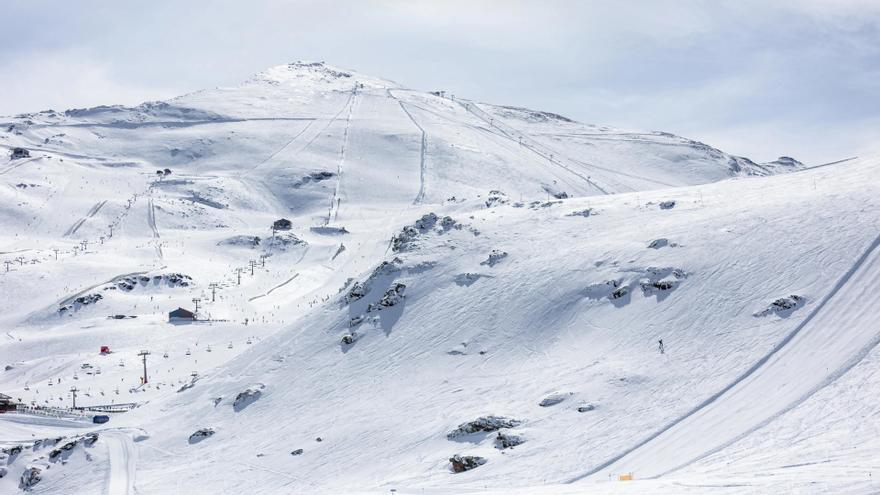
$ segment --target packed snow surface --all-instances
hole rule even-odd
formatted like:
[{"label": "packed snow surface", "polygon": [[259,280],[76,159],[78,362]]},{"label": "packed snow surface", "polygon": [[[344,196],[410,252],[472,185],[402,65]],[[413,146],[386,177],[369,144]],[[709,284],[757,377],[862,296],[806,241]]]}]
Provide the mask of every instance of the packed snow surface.
[{"label": "packed snow surface", "polygon": [[863,157],[811,169],[789,156],[761,164],[676,135],[582,124],[555,114],[411,90],[396,83],[316,62],[298,62],[269,69],[234,87],[196,92],[165,102],[36,113],[2,118],[0,173],[0,357],[0,391],[23,404],[18,412],[0,414],[0,493],[274,493],[671,493],[876,492],[880,453],[878,321],[880,269],[878,157]]}]

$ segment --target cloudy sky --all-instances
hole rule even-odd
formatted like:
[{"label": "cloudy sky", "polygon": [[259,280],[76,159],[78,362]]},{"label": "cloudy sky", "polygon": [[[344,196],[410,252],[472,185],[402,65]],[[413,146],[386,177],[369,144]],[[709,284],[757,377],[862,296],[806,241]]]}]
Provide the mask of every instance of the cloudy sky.
[{"label": "cloudy sky", "polygon": [[0,0],[3,23],[0,39],[0,115],[51,108],[58,109],[115,103],[130,104],[169,97],[202,88],[235,84],[268,67],[299,59],[317,60],[390,79],[420,90],[446,89],[466,98],[553,111],[584,122],[666,131],[705,141],[726,151],[764,161],[786,154],[815,164],[880,150],[880,0],[772,0],[520,1],[514,0],[250,1]]}]

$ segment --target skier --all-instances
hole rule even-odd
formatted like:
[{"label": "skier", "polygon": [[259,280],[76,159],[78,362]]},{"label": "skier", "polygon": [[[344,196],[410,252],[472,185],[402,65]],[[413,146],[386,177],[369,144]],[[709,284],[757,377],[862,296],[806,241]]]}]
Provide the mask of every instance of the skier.
[{"label": "skier", "polygon": [[665,354],[665,350],[663,340],[661,339],[658,340],[659,347],[659,351],[661,354]]}]

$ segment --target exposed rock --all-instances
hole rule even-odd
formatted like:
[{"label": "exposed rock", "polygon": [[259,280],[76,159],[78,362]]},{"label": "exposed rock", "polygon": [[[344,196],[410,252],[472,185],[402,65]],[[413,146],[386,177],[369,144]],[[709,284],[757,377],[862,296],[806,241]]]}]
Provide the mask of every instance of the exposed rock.
[{"label": "exposed rock", "polygon": [[310,226],[310,231],[318,234],[327,235],[342,235],[351,233],[344,227],[324,226]]},{"label": "exposed rock", "polygon": [[795,310],[801,307],[805,303],[805,299],[803,296],[795,295],[790,295],[790,296],[777,299],[770,304],[767,308],[754,314],[755,317],[766,316],[772,314],[776,314],[784,317],[790,315]]},{"label": "exposed rock", "polygon": [[396,257],[390,261],[383,261],[364,282],[354,282],[345,297],[346,304],[360,299],[367,295],[371,289],[373,282],[382,277],[393,275],[400,271],[403,264],[401,259]]},{"label": "exposed rock", "polygon": [[547,407],[559,404],[568,398],[572,393],[553,393],[542,400],[538,405],[542,407]]},{"label": "exposed rock", "polygon": [[233,407],[236,412],[241,411],[261,397],[262,391],[266,386],[258,383],[251,386],[239,393],[233,403]]},{"label": "exposed rock", "polygon": [[352,286],[348,293],[345,295],[346,302],[350,302],[358,300],[364,297],[368,293],[369,289],[366,283],[361,282],[357,280]]},{"label": "exposed rock", "polygon": [[504,449],[511,448],[521,444],[526,441],[520,436],[506,432],[499,431],[495,439],[496,447],[503,450]]},{"label": "exposed rock", "polygon": [[663,210],[666,210],[671,209],[675,207],[676,203],[673,199],[668,201],[664,201],[659,203],[659,208]]},{"label": "exposed rock", "polygon": [[263,240],[264,250],[270,251],[274,250],[278,251],[282,251],[301,245],[306,245],[305,241],[299,238],[295,234],[287,232],[289,233],[277,233]]},{"label": "exposed rock", "polygon": [[94,432],[87,434],[83,437],[83,444],[86,446],[90,446],[94,444],[98,439],[99,438],[98,433]]},{"label": "exposed rock", "polygon": [[668,239],[664,238],[659,238],[652,241],[648,244],[648,248],[654,249],[658,249],[669,245],[669,243]]},{"label": "exposed rock", "polygon": [[521,425],[522,421],[520,420],[499,416],[490,415],[481,417],[469,422],[460,424],[455,430],[447,434],[447,438],[451,439],[480,432],[490,432],[499,430],[503,428],[513,428]]},{"label": "exposed rock", "polygon": [[489,208],[505,204],[509,202],[508,196],[503,192],[499,190],[491,190],[485,202],[486,207]]},{"label": "exposed rock", "polygon": [[588,217],[596,214],[594,210],[590,208],[586,209],[572,212],[566,215],[567,216],[577,216]]},{"label": "exposed rock", "polygon": [[646,277],[641,279],[639,284],[645,296],[649,296],[657,292],[664,292],[669,291],[677,287],[680,281],[687,277],[687,273],[680,269],[676,268],[666,268],[648,267],[645,272]]},{"label": "exposed rock", "polygon": [[327,180],[332,178],[336,176],[336,174],[332,172],[326,171],[317,171],[309,174],[303,177],[293,184],[293,188],[299,188],[312,182],[319,182]]},{"label": "exposed rock", "polygon": [[606,297],[614,299],[625,296],[626,292],[616,296],[613,296],[614,291],[619,287],[620,283],[618,280],[608,280],[603,282],[592,284],[585,289],[585,294],[588,298],[595,299],[600,299]]},{"label": "exposed rock", "polygon": [[66,305],[59,308],[58,313],[65,313],[77,309],[80,307],[89,305],[94,304],[104,298],[101,294],[94,293],[82,296],[76,297],[71,304]]},{"label": "exposed rock", "polygon": [[301,449],[296,449],[290,452],[290,455],[295,456],[301,455],[304,453],[304,449],[300,448]]},{"label": "exposed rock", "polygon": [[188,287],[192,285],[193,281],[191,277],[187,275],[179,273],[165,273],[151,276],[125,277],[118,280],[109,288],[115,288],[127,292],[129,292],[140,286],[147,287],[151,281],[155,287],[163,284],[168,287]]},{"label": "exposed rock", "polygon": [[357,336],[354,332],[350,334],[346,334],[342,336],[341,343],[344,345],[352,345],[357,340]]},{"label": "exposed rock", "polygon": [[454,279],[457,285],[462,286],[470,286],[479,279],[483,277],[483,276],[477,273],[463,273],[457,275]]},{"label": "exposed rock", "polygon": [[584,404],[586,405],[582,405],[577,408],[577,412],[582,413],[591,411],[596,410],[597,406],[593,404]]},{"label": "exposed rock", "polygon": [[26,468],[21,476],[20,481],[19,488],[23,490],[28,491],[38,483],[41,481],[41,469],[37,467],[31,467]]},{"label": "exposed rock", "polygon": [[220,241],[218,245],[238,246],[241,247],[254,248],[260,245],[261,241],[261,238],[257,236],[245,235],[236,235]]},{"label": "exposed rock", "polygon": [[616,289],[611,292],[608,297],[613,300],[622,298],[629,294],[629,287],[624,286]]},{"label": "exposed rock", "polygon": [[197,443],[215,434],[214,428],[202,428],[197,430],[189,436],[188,442],[191,444]]},{"label": "exposed rock", "polygon": [[480,263],[482,265],[487,265],[491,267],[499,263],[508,256],[508,253],[500,250],[493,249],[490,253],[487,260]]},{"label": "exposed rock", "polygon": [[453,472],[458,473],[474,469],[486,463],[488,459],[478,456],[462,456],[457,454],[449,459],[451,463]]},{"label": "exposed rock", "polygon": [[368,311],[377,310],[382,310],[380,309],[391,307],[397,304],[405,297],[404,292],[406,288],[406,285],[402,283],[394,283],[384,294],[382,298],[375,304],[371,304]]},{"label": "exposed rock", "polygon": [[401,231],[392,238],[392,250],[395,252],[407,251],[417,247],[417,241],[420,236],[429,232],[444,233],[454,228],[459,230],[462,226],[449,216],[439,218],[435,213],[429,213],[424,215],[412,225],[404,226]]}]

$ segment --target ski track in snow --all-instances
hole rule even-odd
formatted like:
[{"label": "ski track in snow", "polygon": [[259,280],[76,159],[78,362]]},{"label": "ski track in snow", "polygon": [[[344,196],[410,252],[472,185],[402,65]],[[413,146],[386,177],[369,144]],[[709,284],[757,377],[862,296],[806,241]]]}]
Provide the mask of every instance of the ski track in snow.
[{"label": "ski track in snow", "polygon": [[9,166],[1,171],[0,170],[0,175],[4,175],[21,166],[38,159],[42,157],[30,157],[32,158],[20,159],[16,160]]},{"label": "ski track in snow", "polygon": [[418,128],[421,133],[420,150],[420,185],[419,190],[413,202],[414,205],[421,204],[425,195],[426,169],[427,135],[425,129],[421,126],[411,113],[406,107],[406,104],[392,93],[391,89],[387,89],[386,91],[389,96],[394,99],[397,100],[401,108],[406,114],[412,123]]},{"label": "ski track in snow", "polygon": [[100,210],[107,202],[107,200],[104,200],[97,203],[88,211],[86,215],[78,220],[64,233],[63,237],[68,237],[74,235],[84,223],[90,218],[97,214]]},{"label": "ski track in snow", "polygon": [[492,127],[497,129],[506,137],[515,142],[520,143],[525,147],[555,165],[578,177],[587,183],[593,188],[606,195],[612,193],[605,187],[599,186],[594,180],[576,171],[554,159],[563,156],[556,152],[541,152],[538,147],[546,147],[535,142],[526,135],[514,129],[505,130],[495,121],[500,120],[490,116],[476,105],[474,101],[464,101],[457,100],[468,112],[487,123]]},{"label": "ski track in snow", "polygon": [[105,494],[110,495],[131,495],[135,493],[134,487],[137,461],[137,449],[130,434],[120,431],[108,431],[100,432],[107,445],[108,458],[110,462],[110,469]]},{"label": "ski track in snow", "polygon": [[260,295],[254,296],[248,299],[249,302],[261,298],[265,297],[271,294],[275,290],[284,286],[291,282],[299,276],[299,273],[295,273],[294,275],[283,282],[273,287],[265,293]]},{"label": "ski track in snow", "polygon": [[[873,289],[880,285],[880,235],[867,249],[806,317],[768,353],[728,385],[685,414],[631,448],[585,473],[567,481],[571,483],[593,476],[599,477],[612,472],[637,472],[643,478],[657,478],[681,469],[719,451],[758,430],[805,401],[815,393],[833,383],[859,362],[880,343],[880,332],[865,332],[859,321],[877,321],[880,316],[880,293]],[[707,435],[715,435],[715,447],[705,449]],[[809,366],[816,361],[827,365],[825,369]],[[760,401],[748,399],[762,397]]]}]

